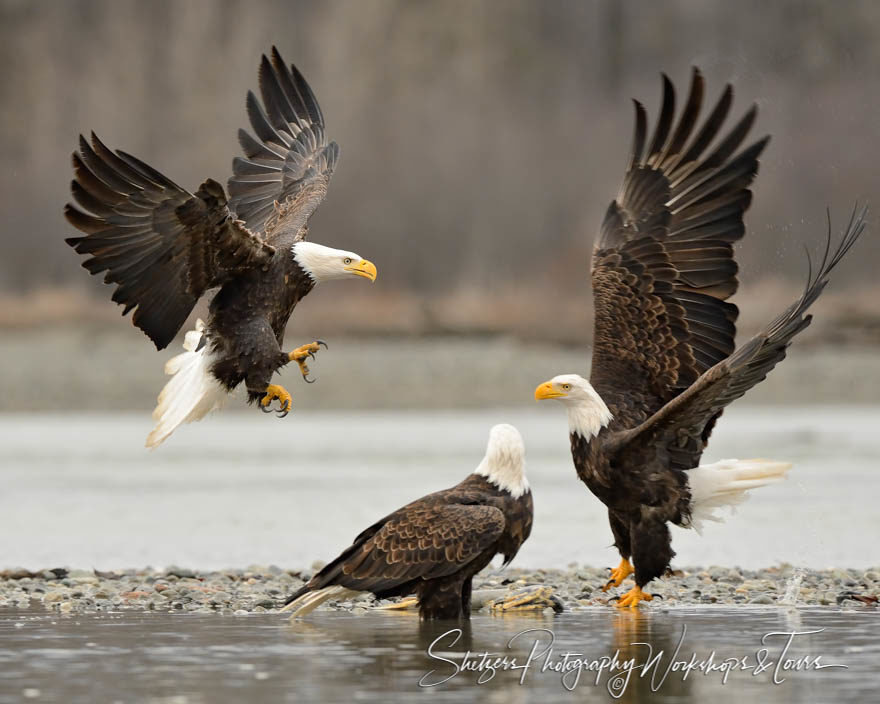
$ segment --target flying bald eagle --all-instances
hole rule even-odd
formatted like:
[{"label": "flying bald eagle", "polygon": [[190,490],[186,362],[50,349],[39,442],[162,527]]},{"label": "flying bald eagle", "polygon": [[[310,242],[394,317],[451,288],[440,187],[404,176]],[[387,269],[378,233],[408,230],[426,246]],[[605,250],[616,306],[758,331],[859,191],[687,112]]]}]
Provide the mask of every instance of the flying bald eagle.
[{"label": "flying bald eagle", "polygon": [[675,93],[665,74],[660,118],[646,151],[646,110],[635,102],[636,126],[631,158],[620,193],[607,211],[592,258],[592,286],[596,305],[591,382],[573,374],[558,376],[536,387],[535,399],[558,399],[567,407],[572,455],[579,479],[607,506],[611,528],[621,560],[605,588],[618,585],[634,571],[636,586],[617,602],[621,607],[652,599],[642,587],[665,572],[674,554],[667,523],[699,529],[702,520],[721,520],[713,511],[743,502],[746,490],[782,480],[790,464],[765,460],[727,460],[704,466],[698,462],[723,408],[761,381],[783,359],[792,338],[811,323],[807,310],[825,288],[829,274],[863,232],[865,211],[852,217],[838,246],[832,253],[830,219],[826,249],[818,270],[809,274],[804,294],[760,333],[737,348],[733,345],[738,308],[727,301],[738,286],[732,243],[744,236],[743,213],[752,199],[748,187],[755,176],[766,136],[734,156],[757,115],[754,105],[707,156],[703,154],[720,131],[733,99],[729,84],[702,127],[696,130],[704,89],[703,78],[695,68],[685,108],[674,129]]},{"label": "flying bald eagle", "polygon": [[269,60],[264,54],[258,73],[262,102],[250,91],[245,103],[254,135],[239,129],[239,140],[245,156],[233,159],[233,176],[228,180],[229,200],[218,182],[208,179],[192,194],[137,158],[121,151],[112,152],[92,133],[91,145],[80,136],[79,151],[73,154],[72,195],[82,210],[69,203],[64,210],[68,221],[86,235],[66,240],[78,253],[90,256],[82,264],[92,275],[106,271],[104,282],[117,285],[111,299],[124,307],[123,315],[134,309],[132,321],[162,350],[173,340],[200,297],[210,289],[220,288],[211,300],[208,321],[185,336],[184,353],[169,361],[165,371],[173,376],[162,391],[154,416],[157,423],[147,440],[147,447],[157,447],[179,424],[196,420],[220,406],[230,391],[244,382],[250,400],[268,412],[277,398],[281,418],[291,409],[291,396],[283,387],[271,383],[274,372],[294,360],[306,381],[310,381],[306,361],[318,351],[321,340],[306,344],[288,353],[282,351],[285,328],[295,306],[320,281],[353,276],[376,280],[376,267],[358,254],[307,242],[308,221],[324,197],[339,154],[338,145],[325,137],[323,116],[313,92],[294,65],[289,69],[274,46]]},{"label": "flying bald eagle", "polygon": [[427,495],[389,514],[359,534],[352,544],[286,601],[285,611],[293,611],[293,618],[304,616],[326,600],[343,598],[357,592],[372,592],[379,598],[417,594],[421,618],[468,619],[470,612],[472,578],[500,553],[508,564],[529,536],[532,527],[533,505],[531,491],[524,473],[524,445],[520,434],[513,426],[502,424],[491,428],[485,456],[473,473],[455,487]]}]

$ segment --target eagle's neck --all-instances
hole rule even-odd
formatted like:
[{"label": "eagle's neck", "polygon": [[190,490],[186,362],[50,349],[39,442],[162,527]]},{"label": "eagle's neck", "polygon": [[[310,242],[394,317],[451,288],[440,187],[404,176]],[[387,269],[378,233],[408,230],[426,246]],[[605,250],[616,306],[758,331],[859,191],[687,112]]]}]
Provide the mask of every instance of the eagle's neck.
[{"label": "eagle's neck", "polygon": [[515,499],[520,498],[530,490],[529,484],[524,472],[524,463],[521,455],[515,452],[489,451],[473,473],[482,476],[502,491],[509,493]]},{"label": "eagle's neck", "polygon": [[284,280],[286,289],[296,290],[298,300],[303,297],[311,291],[317,283],[310,273],[295,259],[291,259],[285,262],[286,268]]},{"label": "eagle's neck", "polygon": [[605,427],[610,423],[613,417],[607,406],[598,394],[594,394],[591,399],[567,403],[568,416],[570,433],[574,435],[578,435],[588,440],[596,436]]}]

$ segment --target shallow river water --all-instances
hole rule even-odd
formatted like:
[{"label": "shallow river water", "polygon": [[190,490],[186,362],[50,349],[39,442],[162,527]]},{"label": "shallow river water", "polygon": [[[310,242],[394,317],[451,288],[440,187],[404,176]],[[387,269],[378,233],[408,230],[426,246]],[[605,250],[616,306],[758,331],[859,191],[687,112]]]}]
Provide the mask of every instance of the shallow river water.
[{"label": "shallow river water", "polygon": [[478,615],[465,627],[448,623],[425,626],[412,614],[370,612],[360,617],[318,611],[309,621],[291,626],[281,615],[221,616],[131,612],[63,617],[43,611],[0,611],[0,704],[30,701],[93,704],[97,702],[148,702],[158,704],[220,704],[229,702],[394,702],[426,701],[513,704],[585,701],[728,702],[876,702],[880,615],[877,610],[726,608],[658,609],[633,613],[604,608],[552,617],[493,617]]},{"label": "shallow river water", "polygon": [[[177,565],[205,569],[274,564],[287,568],[309,568],[314,560],[330,560],[365,526],[416,497],[456,484],[478,464],[483,452],[491,424],[510,421],[522,431],[527,449],[527,472],[535,498],[535,529],[513,564],[533,568],[564,567],[573,562],[601,567],[617,562],[604,508],[575,477],[568,448],[567,425],[562,408],[548,404],[532,408],[445,412],[301,413],[280,420],[259,413],[220,415],[181,429],[154,453],[142,448],[150,424],[149,414],[93,415],[0,415],[0,519],[4,533],[0,549],[0,568],[20,566],[35,569],[63,566],[104,569]],[[880,532],[880,430],[880,406],[732,407],[718,423],[704,461],[735,457],[770,457],[794,462],[789,481],[761,489],[724,524],[709,524],[702,535],[674,528],[675,565],[766,567],[782,562],[809,567],[878,567],[880,558],[876,537]]]}]

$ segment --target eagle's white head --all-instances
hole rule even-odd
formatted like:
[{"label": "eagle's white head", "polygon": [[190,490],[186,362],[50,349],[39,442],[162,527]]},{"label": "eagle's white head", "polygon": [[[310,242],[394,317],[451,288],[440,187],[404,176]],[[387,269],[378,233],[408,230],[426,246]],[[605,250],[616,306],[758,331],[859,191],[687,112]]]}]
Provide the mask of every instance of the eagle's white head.
[{"label": "eagle's white head", "polygon": [[516,428],[508,424],[498,424],[491,428],[485,456],[474,472],[485,477],[495,485],[511,494],[513,498],[519,498],[529,490],[529,485],[524,473],[525,461],[525,449],[523,439]]},{"label": "eagle's white head", "polygon": [[311,242],[301,241],[292,245],[292,252],[294,260],[312,279],[316,283],[332,279],[345,278],[353,275],[367,278],[374,282],[377,276],[377,270],[374,264],[353,252],[331,248]]},{"label": "eagle's white head", "polygon": [[553,399],[561,401],[566,407],[568,412],[570,431],[588,439],[598,434],[600,430],[611,422],[613,416],[605,403],[589,382],[578,374],[563,374],[539,385],[535,391],[535,400]]}]

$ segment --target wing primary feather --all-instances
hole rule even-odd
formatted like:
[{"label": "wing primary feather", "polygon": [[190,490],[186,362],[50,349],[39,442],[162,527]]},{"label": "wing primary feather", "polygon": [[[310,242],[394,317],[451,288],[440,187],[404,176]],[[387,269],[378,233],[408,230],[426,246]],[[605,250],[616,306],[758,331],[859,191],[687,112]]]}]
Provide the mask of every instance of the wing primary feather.
[{"label": "wing primary feather", "polygon": [[675,196],[670,199],[668,205],[677,210],[681,210],[722,189],[736,179],[745,176],[741,188],[732,188],[736,193],[750,183],[757,169],[757,160],[769,141],[770,137],[765,136],[742,152],[722,168],[706,170],[699,169],[686,181],[680,184]]},{"label": "wing primary feather", "polygon": [[137,186],[142,189],[152,185],[160,185],[128,164],[119,157],[102,142],[93,131],[91,135],[93,150],[109,167],[113,169],[132,184]]},{"label": "wing primary feather", "polygon": [[704,92],[704,80],[701,73],[697,67],[692,68],[692,79],[688,97],[682,114],[675,132],[660,162],[659,168],[670,171],[681,156],[681,151],[690,135],[698,119],[702,104]]},{"label": "wing primary feather", "polygon": [[[296,66],[291,63],[289,75],[285,69],[284,77],[292,76],[292,84],[307,111],[310,120],[313,124],[324,125],[324,118],[319,104],[310,86]],[[281,66],[286,66],[280,56],[278,58]]]},{"label": "wing primary feather", "polygon": [[246,108],[253,130],[264,143],[274,143],[282,147],[286,147],[287,143],[282,137],[276,129],[260,104],[255,94],[249,90],[246,100]]},{"label": "wing primary feather", "polygon": [[641,162],[646,137],[647,125],[647,119],[646,112],[642,104],[638,100],[633,100],[635,115],[635,120],[634,133],[628,171],[632,170],[638,166]]},{"label": "wing primary feather", "polygon": [[667,142],[669,135],[669,131],[673,121],[675,109],[675,91],[672,83],[664,72],[662,76],[663,92],[660,113],[648,152],[647,163],[653,166],[662,155],[663,149]]},{"label": "wing primary feather", "polygon": [[266,112],[277,130],[290,130],[289,124],[293,123],[301,130],[303,125],[294,107],[291,103],[288,96],[280,85],[277,73],[265,55],[263,55],[259,71],[259,83],[262,97]]},{"label": "wing primary feather", "polygon": [[127,195],[140,188],[124,178],[101,159],[88,142],[83,135],[79,135],[79,148],[82,159],[93,175],[99,179],[109,187],[115,191]]},{"label": "wing primary feather", "polygon": [[261,143],[245,130],[240,128],[238,131],[238,140],[244,152],[248,158],[253,159],[257,158],[269,160],[278,160],[282,165],[286,156],[281,149],[277,151],[270,145]]},{"label": "wing primary feather", "polygon": [[79,153],[74,152],[72,156],[72,162],[76,181],[93,195],[104,202],[110,203],[115,202],[125,197],[105,183],[93,173],[85,163]]},{"label": "wing primary feather", "polygon": [[180,190],[185,190],[156,170],[137,158],[121,150],[115,150],[118,157],[149,179],[158,185],[169,188]]},{"label": "wing primary feather", "polygon": [[[725,161],[735,152],[750,130],[757,116],[757,105],[752,106],[710,155],[703,160],[703,164],[701,168],[709,169],[720,165]],[[764,140],[769,140],[769,137],[765,137]]]},{"label": "wing primary feather", "polygon": [[272,64],[279,87],[295,114],[295,123],[301,128],[310,122],[314,122],[301,92],[295,84],[285,62],[277,48],[273,46],[271,51],[272,57]]},{"label": "wing primary feather", "polygon": [[[703,152],[716,135],[726,118],[732,104],[733,94],[732,86],[728,84],[703,126],[679,162],[679,167],[684,168],[698,160]],[[675,171],[670,176],[676,178]]]}]

